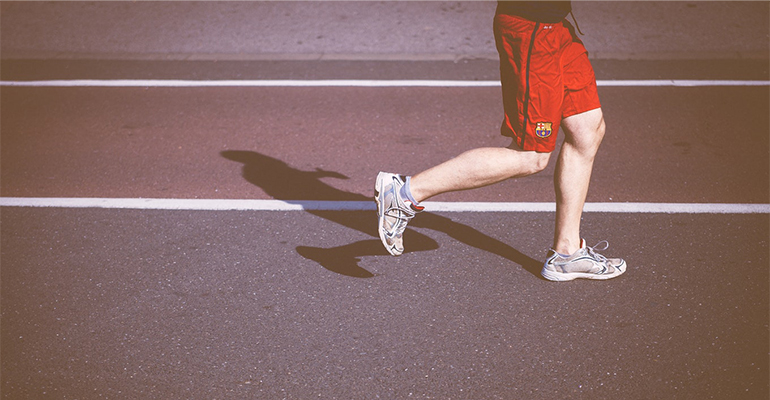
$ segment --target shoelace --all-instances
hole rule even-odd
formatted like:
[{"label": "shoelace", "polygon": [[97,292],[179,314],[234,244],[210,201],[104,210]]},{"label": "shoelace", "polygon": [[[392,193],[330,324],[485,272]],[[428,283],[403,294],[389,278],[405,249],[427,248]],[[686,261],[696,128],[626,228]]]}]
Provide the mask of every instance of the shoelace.
[{"label": "shoelace", "polygon": [[[607,258],[604,256],[595,252],[594,250],[603,251],[608,249],[609,245],[608,241],[604,240],[593,246],[586,246],[585,250],[587,254],[596,260],[603,263],[607,262]],[[599,248],[600,245],[603,245],[603,247]]]},{"label": "shoelace", "polygon": [[[585,248],[581,248],[580,252],[581,251],[591,258],[596,261],[602,266],[602,270],[597,273],[599,274],[605,274],[609,269],[610,264],[605,256],[597,253],[594,250],[602,251],[608,249],[609,245],[608,241],[604,240],[591,247],[592,246],[586,246]],[[552,249],[554,254],[548,261],[548,263],[552,263],[555,265],[564,265],[569,262],[557,262],[555,258],[559,257],[559,253]]]},{"label": "shoelace", "polygon": [[[595,252],[594,249],[601,251],[603,251],[609,248],[609,244],[607,240],[603,240],[592,247],[587,245],[585,249],[588,255],[592,258],[600,263],[602,267],[602,271],[597,274],[605,274],[609,269],[610,264],[605,256],[602,255]],[[603,244],[602,249],[597,247]]]},{"label": "shoelace", "polygon": [[[410,214],[397,206],[392,206],[385,210],[384,214],[388,217],[395,218],[396,222],[393,226],[393,236],[396,236],[405,230],[405,228],[408,223],[414,216],[414,214]],[[395,213],[392,212],[395,211]]]}]

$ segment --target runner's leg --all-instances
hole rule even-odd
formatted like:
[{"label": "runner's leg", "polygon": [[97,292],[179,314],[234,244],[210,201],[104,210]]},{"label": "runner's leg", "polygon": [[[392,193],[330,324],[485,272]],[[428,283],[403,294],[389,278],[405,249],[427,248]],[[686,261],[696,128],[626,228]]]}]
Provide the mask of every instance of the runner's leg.
[{"label": "runner's leg", "polygon": [[547,165],[551,153],[539,153],[532,151],[523,151],[514,144],[507,148],[478,148],[465,152],[454,158],[411,177],[410,188],[413,196],[419,203],[440,193],[477,188],[493,184],[510,178],[527,176],[543,170]]},{"label": "runner's leg", "polygon": [[562,254],[572,254],[580,248],[580,224],[582,213],[588,190],[594,159],[605,132],[605,125],[601,108],[568,117],[562,120],[562,126],[564,133],[564,141],[557,161],[554,179],[554,184],[556,195],[556,217],[553,249]]}]

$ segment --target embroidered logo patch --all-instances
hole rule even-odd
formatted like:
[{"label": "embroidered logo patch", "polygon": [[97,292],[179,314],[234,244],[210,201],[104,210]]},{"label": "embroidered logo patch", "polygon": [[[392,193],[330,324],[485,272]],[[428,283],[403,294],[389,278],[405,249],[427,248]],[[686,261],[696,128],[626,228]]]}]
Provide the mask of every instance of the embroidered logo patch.
[{"label": "embroidered logo patch", "polygon": [[552,133],[552,123],[550,122],[537,122],[535,132],[538,137],[543,138],[549,137]]}]

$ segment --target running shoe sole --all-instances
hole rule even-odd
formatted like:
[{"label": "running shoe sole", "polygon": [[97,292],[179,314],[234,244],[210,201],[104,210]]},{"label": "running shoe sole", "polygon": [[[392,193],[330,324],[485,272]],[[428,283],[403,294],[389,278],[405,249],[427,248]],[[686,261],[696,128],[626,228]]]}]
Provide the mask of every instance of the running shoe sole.
[{"label": "running shoe sole", "polygon": [[626,270],[626,264],[624,260],[623,263],[615,267],[615,272],[611,274],[599,274],[579,272],[567,273],[562,273],[556,272],[544,267],[541,274],[544,278],[553,281],[557,281],[561,282],[566,281],[570,281],[581,278],[583,279],[604,280],[614,278],[623,274]]}]

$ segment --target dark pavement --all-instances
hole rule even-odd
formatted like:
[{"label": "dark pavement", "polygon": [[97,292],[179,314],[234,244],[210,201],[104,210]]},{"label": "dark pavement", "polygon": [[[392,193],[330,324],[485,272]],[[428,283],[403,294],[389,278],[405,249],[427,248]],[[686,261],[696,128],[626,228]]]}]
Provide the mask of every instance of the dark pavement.
[{"label": "dark pavement", "polygon": [[[451,212],[422,214],[409,225],[404,256],[391,258],[380,244],[373,212],[301,211],[187,211],[2,207],[0,214],[0,395],[5,399],[187,398],[192,399],[430,399],[767,399],[770,395],[770,215],[762,214],[585,213],[582,231],[590,245],[608,239],[608,255],[626,258],[628,273],[609,282],[551,283],[539,277],[540,264],[552,237],[553,213]],[[413,173],[473,147],[507,145],[498,134],[502,108],[497,88],[16,88],[0,87],[0,194],[4,197],[62,197],[252,199],[368,201],[377,170]],[[770,204],[770,87],[599,87],[609,129],[597,160],[589,202],[707,203]],[[237,22],[197,48],[173,17],[163,32],[181,39],[167,47],[130,48],[87,33],[96,28],[112,33],[109,24],[69,27],[74,34],[48,45],[25,42],[7,22],[10,13],[47,36],[67,25],[67,17],[46,29],[29,12],[78,11],[74,14],[136,10],[127,4],[3,4],[3,39],[2,80],[86,79],[430,79],[497,80],[496,61],[449,50],[464,38],[456,35],[486,15],[490,4],[436,3],[439,11],[466,21],[448,25],[441,43],[422,25],[398,34],[415,39],[417,47],[388,48],[420,59],[390,59],[360,49],[354,36],[346,47],[325,35],[316,49],[359,55],[360,60],[249,59],[165,61],[137,54],[235,52],[242,17],[229,11],[217,17]],[[767,58],[710,57],[699,42],[687,58],[686,38],[699,27],[683,24],[675,41],[642,49],[649,57],[594,58],[598,79],[698,79],[769,80]],[[436,201],[553,202],[553,164],[539,175],[479,190],[443,195]],[[669,10],[697,10],[701,18],[757,18],[744,10],[765,11],[768,4],[691,3],[667,5]],[[624,9],[621,3],[585,3],[594,16],[577,15],[585,32],[595,26],[596,15]],[[433,4],[406,5],[376,23],[431,15]],[[334,18],[364,5],[333,3],[318,18]],[[760,35],[735,47],[744,57],[769,39]],[[164,5],[144,5],[126,21],[138,21]],[[620,42],[600,41],[599,56],[624,49]],[[637,32],[648,32],[643,22],[650,8],[630,19]],[[740,37],[745,27],[726,25],[725,37]],[[460,60],[430,59],[425,54],[461,54]],[[216,11],[214,4],[173,6]],[[48,51],[57,46],[72,52],[60,57]],[[483,44],[486,31],[467,36]],[[251,47],[251,58],[259,58],[261,49]],[[296,59],[315,50],[302,47]],[[221,7],[244,11],[240,3]]]},{"label": "dark pavement", "polygon": [[407,234],[408,253],[398,259],[385,254],[372,228],[365,234],[345,226],[374,226],[371,213],[169,212],[3,208],[3,393],[8,398],[484,398],[579,399],[640,398],[764,398],[767,394],[768,240],[767,216],[590,215],[583,230],[587,237],[610,237],[612,253],[626,256],[630,272],[614,281],[556,284],[540,279],[532,268],[550,239],[551,214],[457,213],[431,216]]}]

